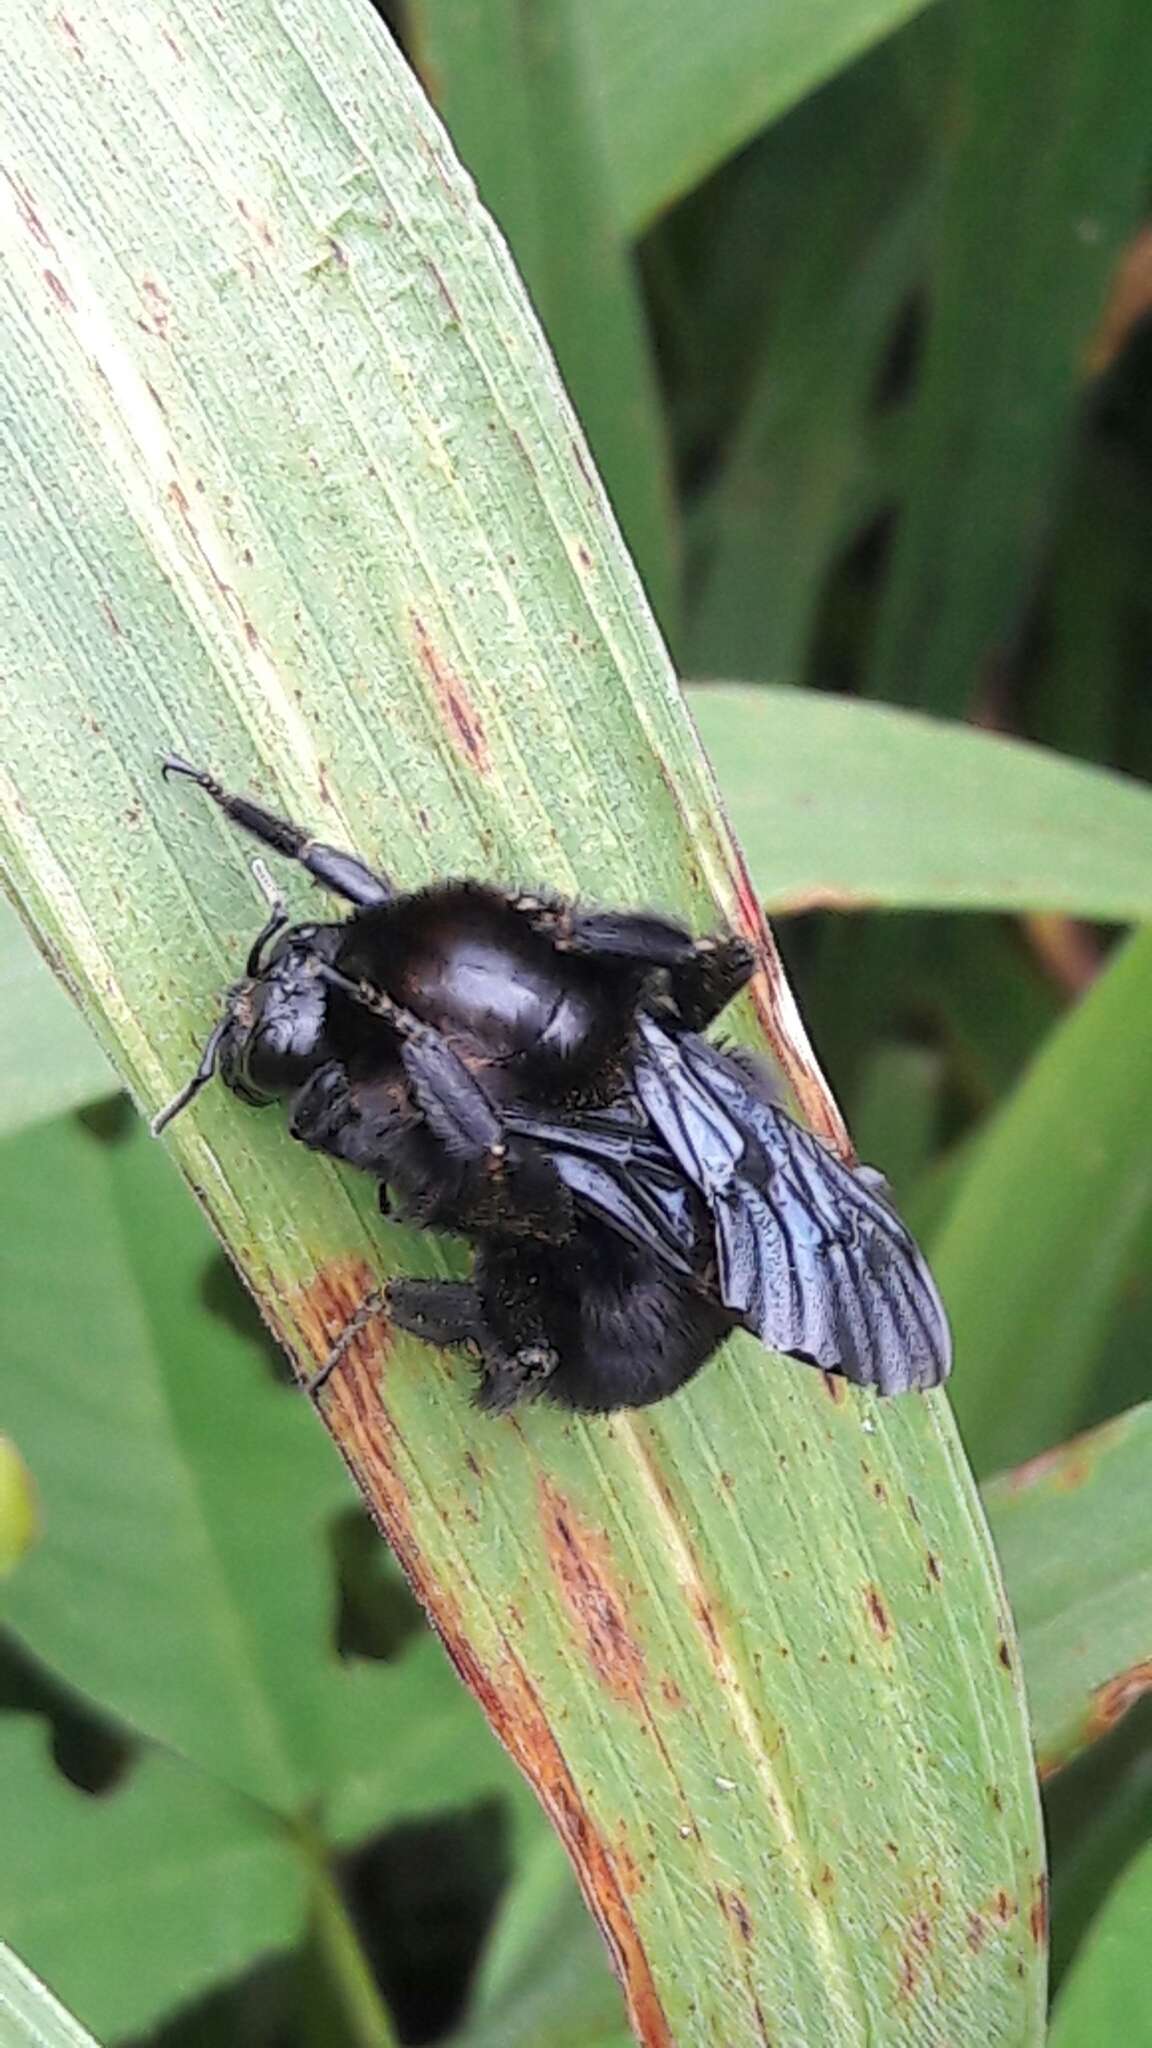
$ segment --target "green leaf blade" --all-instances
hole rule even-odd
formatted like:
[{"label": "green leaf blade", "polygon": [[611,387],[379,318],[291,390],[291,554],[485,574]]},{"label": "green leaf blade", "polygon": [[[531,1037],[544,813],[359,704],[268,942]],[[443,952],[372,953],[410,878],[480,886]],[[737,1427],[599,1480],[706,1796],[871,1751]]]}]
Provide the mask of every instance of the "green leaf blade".
[{"label": "green leaf blade", "polygon": [[[701,926],[751,915],[746,889],[664,652],[506,258],[407,74],[367,10],[347,0],[251,7],[223,22],[200,0],[110,19],[87,0],[70,14],[85,66],[54,21],[17,21],[0,147],[31,198],[68,303],[43,282],[47,251],[23,215],[10,222],[12,380],[36,373],[36,398],[12,394],[30,509],[6,567],[24,579],[4,664],[27,683],[4,730],[0,836],[25,906],[65,961],[139,1097],[151,1107],[184,1078],[254,921],[245,849],[188,793],[159,784],[155,756],[173,744],[304,819],[319,836],[373,849],[404,885],[444,872],[484,872],[679,909]],[[542,1410],[487,1427],[469,1406],[464,1368],[373,1334],[326,1394],[351,1459],[372,1471],[378,1512],[452,1651],[555,1819],[613,1947],[635,2021],[653,2039],[895,2040],[1035,2040],[1042,2020],[1042,1959],[1027,1927],[1042,1857],[1022,1698],[987,1538],[942,1397],[876,1407],[743,1343],[655,1414],[592,1424]],[[280,1118],[248,1116],[219,1089],[173,1130],[172,1146],[274,1325],[300,1362],[323,1354],[382,1272],[428,1268],[444,1256],[376,1218],[373,1192],[293,1149]],[[1017,1908],[977,1951],[968,1940],[969,1912],[1002,1889]],[[52,110],[29,133],[21,110],[35,99]],[[807,1073],[797,1026],[789,1078]]]},{"label": "green leaf blade", "polygon": [[1018,741],[886,707],[789,687],[699,684],[689,699],[768,912],[794,912],[815,906],[1046,911],[1118,923],[1152,920],[1152,792],[1139,783]]},{"label": "green leaf blade", "polygon": [[1152,1405],[1144,1405],[988,1483],[983,1492],[1019,1628],[1040,1773],[1054,1773],[1091,1742],[1100,1739],[1152,1686],[1152,1554],[1145,1511],[1152,1454]]}]

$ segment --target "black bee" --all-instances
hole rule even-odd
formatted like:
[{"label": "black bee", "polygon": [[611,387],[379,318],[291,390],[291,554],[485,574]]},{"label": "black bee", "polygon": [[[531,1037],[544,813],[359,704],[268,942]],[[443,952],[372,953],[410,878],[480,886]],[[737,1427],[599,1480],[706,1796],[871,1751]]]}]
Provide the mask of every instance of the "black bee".
[{"label": "black bee", "polygon": [[656,1402],[688,1381],[734,1328],[751,1329],[771,1348],[885,1394],[937,1385],[950,1371],[949,1327],[927,1268],[872,1171],[847,1166],[782,1110],[756,1064],[699,1036],[752,975],[754,950],[739,936],[700,939],[655,914],[588,910],[463,879],[398,894],[385,876],[170,756],[163,772],[192,778],[234,822],[354,906],[341,922],[292,924],[260,862],[255,869],[272,909],[190,1082],[153,1123],[158,1133],[216,1073],[248,1104],[288,1098],[292,1133],[304,1143],[372,1174],[407,1222],[471,1239],[476,1253],[470,1281],[395,1280],[386,1292],[393,1323],[437,1346],[466,1346],[479,1361],[479,1404],[500,1412],[537,1393],[572,1409],[604,1412]]}]

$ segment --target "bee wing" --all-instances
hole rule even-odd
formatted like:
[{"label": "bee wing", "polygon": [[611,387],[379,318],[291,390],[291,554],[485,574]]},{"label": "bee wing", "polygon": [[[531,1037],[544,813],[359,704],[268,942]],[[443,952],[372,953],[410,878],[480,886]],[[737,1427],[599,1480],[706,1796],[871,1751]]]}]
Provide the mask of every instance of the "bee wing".
[{"label": "bee wing", "polygon": [[640,1016],[635,1081],[641,1103],[687,1179],[701,1192],[714,1222],[720,1300],[770,1347],[887,1394],[934,1386],[948,1377],[952,1347],[945,1312],[923,1257],[881,1189],[883,1180],[867,1168],[850,1168],[764,1095],[755,1076],[734,1058],[692,1033],[672,1039],[650,1016]]},{"label": "bee wing", "polygon": [[663,1145],[653,1139],[636,1120],[606,1112],[585,1116],[567,1125],[503,1112],[508,1129],[541,1145],[579,1205],[674,1271],[695,1282],[697,1276],[694,1258],[699,1232],[695,1194]]}]

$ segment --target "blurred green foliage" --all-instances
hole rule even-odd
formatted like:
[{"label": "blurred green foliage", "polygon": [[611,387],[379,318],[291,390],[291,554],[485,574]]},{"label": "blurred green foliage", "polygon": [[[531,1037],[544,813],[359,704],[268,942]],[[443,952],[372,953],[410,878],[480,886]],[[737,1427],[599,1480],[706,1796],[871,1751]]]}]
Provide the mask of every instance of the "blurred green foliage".
[{"label": "blurred green foliage", "polygon": [[[1150,942],[1116,935],[1152,909],[1152,588],[1152,238],[1144,226],[1152,136],[1152,12],[1139,0],[727,6],[714,20],[678,1],[416,0],[389,10],[518,256],[673,649],[701,688],[694,701],[822,1056],[853,1125],[932,1240],[959,1339],[956,1403],[982,1477],[1152,1396]],[[6,1587],[0,1761],[10,1825],[0,1876],[5,1932],[104,2039],[267,2048],[449,2039],[464,2048],[622,2048],[618,2000],[558,1850],[385,1560],[359,1540],[342,1473],[291,1397],[170,1167],[115,1111],[68,1115],[106,1091],[106,1068],[13,922],[0,925],[3,1423],[33,1475],[44,1533]],[[1100,1740],[1152,1680],[1152,1599],[1141,1531],[1152,1456],[1146,1410],[1023,1486],[998,1481],[988,1494],[1020,1620],[1038,1735],[1056,1763],[1100,1741],[1052,1790],[1059,2048],[1148,2034],[1152,1986],[1144,1929],[1152,1887],[1148,1720]],[[100,1607],[77,1599],[76,1559],[99,1563]],[[932,711],[948,725],[883,713],[865,696]],[[1063,763],[996,735],[1043,741]]]}]

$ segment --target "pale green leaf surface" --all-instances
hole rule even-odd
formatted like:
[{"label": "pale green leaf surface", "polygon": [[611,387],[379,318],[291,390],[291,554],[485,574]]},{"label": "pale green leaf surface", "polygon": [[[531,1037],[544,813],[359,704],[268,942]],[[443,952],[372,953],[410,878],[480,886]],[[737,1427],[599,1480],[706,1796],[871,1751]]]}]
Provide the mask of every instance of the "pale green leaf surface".
[{"label": "pale green leaf surface", "polygon": [[618,219],[634,232],[705,177],[721,161],[864,50],[917,14],[925,0],[786,0],[727,0],[704,18],[690,0],[584,0],[596,55],[596,78],[610,151]]},{"label": "pale green leaf surface", "polygon": [[1046,1043],[1024,1079],[982,1137],[952,1208],[932,1246],[933,1266],[952,1317],[958,1360],[954,1397],[970,1456],[981,1473],[1011,1464],[1060,1442],[1077,1425],[1121,1283],[1152,1198],[1152,1157],[1147,1136],[1152,1114],[1152,930],[1132,937]]},{"label": "pale green leaf surface", "polygon": [[1146,1510],[1152,1481],[1152,1404],[1146,1404],[988,1483],[984,1496],[1017,1623],[1040,1772],[1052,1772],[1108,1730],[1152,1685],[1152,1523]]},{"label": "pale green leaf surface", "polygon": [[[0,305],[7,527],[0,643],[11,696],[0,736],[0,843],[27,912],[64,958],[121,1070],[151,1107],[184,1075],[256,920],[245,850],[190,792],[159,785],[155,757],[172,744],[303,816],[320,835],[377,849],[402,883],[462,867],[730,919],[746,896],[680,696],[514,276],[406,71],[359,0],[262,0],[221,20],[204,0],[159,0],[146,12],[84,0],[66,18],[17,15],[8,38],[0,152],[19,200],[0,220],[9,283]],[[407,1344],[353,1356],[328,1392],[395,1546],[498,1728],[538,1785],[609,1935],[635,2023],[651,2041],[741,2041],[761,2024],[784,2046],[1035,2041],[1043,2009],[1042,1958],[1027,1929],[1042,1859],[1021,1689],[997,1652],[1010,1623],[943,1397],[876,1406],[746,1342],[659,1410],[590,1424],[545,1411],[485,1424],[467,1403],[467,1368]],[[173,1146],[284,1340],[302,1360],[323,1354],[380,1270],[432,1255],[373,1215],[373,1193],[293,1150],[279,1117],[248,1115],[219,1089],[174,1129]],[[1002,1887],[1020,1908],[973,1951],[967,1913]],[[295,1785],[303,1736],[258,1743],[260,1768]]]},{"label": "pale green leaf surface", "polygon": [[92,2036],[78,2025],[42,1983],[6,1945],[0,1943],[0,2039],[6,2048],[99,2048]]},{"label": "pale green leaf surface", "polygon": [[177,2005],[250,1964],[258,1955],[294,1943],[305,1924],[307,1865],[275,1817],[162,1753],[145,1754],[125,1784],[96,1799],[67,1784],[55,1767],[40,1723],[8,1715],[0,1720],[0,1802],[6,1817],[4,1852],[0,1862],[0,1920],[13,1944],[63,2001],[100,2035],[112,2039],[139,2033]]},{"label": "pale green leaf surface", "polygon": [[88,1026],[35,949],[15,911],[0,896],[0,1014],[4,1019],[0,1038],[0,1136],[114,1091],[120,1083]]},{"label": "pale green leaf surface", "polygon": [[1101,2048],[1107,2043],[1142,2044],[1152,2039],[1152,1980],[1148,1967],[1148,1932],[1152,1916],[1152,1847],[1146,1846],[1122,1873],[1088,1933],[1056,2001],[1049,2038],[1050,2048]]},{"label": "pale green leaf surface", "polygon": [[825,903],[852,906],[1046,910],[1117,922],[1152,919],[1152,791],[1130,779],[1060,757],[1044,748],[906,712],[788,686],[698,685],[689,700],[768,911],[795,911]]},{"label": "pale green leaf surface", "polygon": [[[336,1656],[334,1582],[327,1525],[355,1496],[342,1469],[295,1394],[274,1384],[256,1349],[204,1306],[212,1241],[164,1154],[140,1128],[114,1143],[100,1142],[74,1120],[62,1120],[0,1145],[0,1190],[10,1225],[0,1246],[0,1296],[5,1304],[5,1407],[33,1472],[41,1504],[43,1540],[3,1593],[3,1619],[66,1683],[203,1770],[291,1818],[322,1806],[326,1828],[340,1841],[356,1840],[392,1819],[497,1791],[510,1774],[433,1642],[422,1639],[387,1666]],[[59,1285],[60,1245],[67,1246],[68,1286]]]}]

